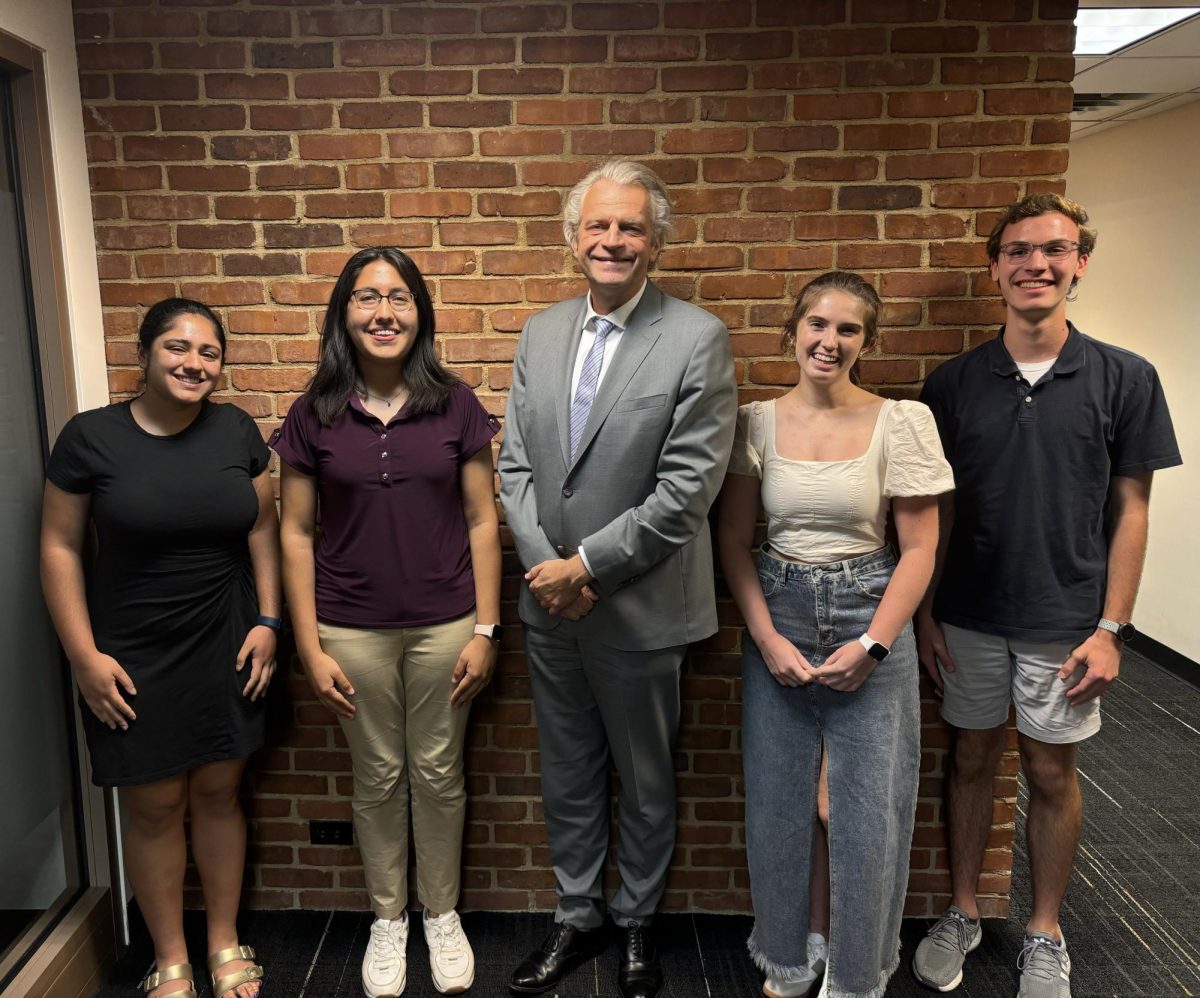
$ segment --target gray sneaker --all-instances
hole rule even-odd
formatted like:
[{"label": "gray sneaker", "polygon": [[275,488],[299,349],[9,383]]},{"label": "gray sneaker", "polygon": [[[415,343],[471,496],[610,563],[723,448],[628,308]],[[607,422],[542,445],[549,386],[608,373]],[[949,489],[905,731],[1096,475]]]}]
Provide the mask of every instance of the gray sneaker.
[{"label": "gray sneaker", "polygon": [[916,950],[912,966],[914,974],[919,982],[941,992],[948,992],[958,987],[963,977],[963,967],[966,955],[978,947],[983,939],[979,919],[972,920],[959,908],[951,905],[930,929]]},{"label": "gray sneaker", "polygon": [[1066,949],[1065,938],[1059,941],[1044,933],[1030,933],[1025,936],[1024,945],[1017,964],[1021,972],[1018,998],[1070,998],[1070,959]]}]

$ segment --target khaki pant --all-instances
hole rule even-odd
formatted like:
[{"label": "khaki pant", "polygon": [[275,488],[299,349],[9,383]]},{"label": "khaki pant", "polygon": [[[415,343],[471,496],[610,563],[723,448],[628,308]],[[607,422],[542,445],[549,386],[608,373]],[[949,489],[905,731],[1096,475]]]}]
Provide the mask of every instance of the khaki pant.
[{"label": "khaki pant", "polygon": [[451,676],[460,652],[473,635],[474,612],[455,621],[421,627],[375,630],[318,624],[322,649],[338,662],[356,692],[351,698],[357,712],[352,720],[338,719],[349,743],[354,773],[353,822],[363,861],[366,886],[377,918],[399,918],[407,906],[408,829],[410,792],[419,901],[432,912],[443,913],[456,907],[461,887],[461,853],[466,797],[463,769],[463,748],[469,709],[450,706]]}]

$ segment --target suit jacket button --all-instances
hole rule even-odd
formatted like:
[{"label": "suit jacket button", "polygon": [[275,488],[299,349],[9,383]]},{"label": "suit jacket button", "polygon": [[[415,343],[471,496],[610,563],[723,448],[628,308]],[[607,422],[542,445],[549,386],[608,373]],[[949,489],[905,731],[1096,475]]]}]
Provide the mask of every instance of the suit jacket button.
[{"label": "suit jacket button", "polygon": [[557,554],[561,557],[567,557],[567,549],[565,545],[557,545],[555,549]]},{"label": "suit jacket button", "polygon": [[562,490],[562,494],[564,498],[571,498],[573,495],[573,490],[568,487]]}]

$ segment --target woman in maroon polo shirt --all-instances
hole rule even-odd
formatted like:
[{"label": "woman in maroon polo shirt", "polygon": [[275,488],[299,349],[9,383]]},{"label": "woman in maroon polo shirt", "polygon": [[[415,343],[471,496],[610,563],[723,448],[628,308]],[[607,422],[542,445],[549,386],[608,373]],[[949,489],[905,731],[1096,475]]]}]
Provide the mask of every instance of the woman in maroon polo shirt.
[{"label": "woman in maroon polo shirt", "polygon": [[492,438],[500,428],[467,387],[436,360],[433,306],[425,282],[411,258],[393,247],[360,250],[347,262],[334,287],[324,321],[318,365],[311,383],[270,442],[282,459],[282,530],[285,589],[301,660],[315,693],[338,717],[350,747],[354,774],[354,818],[374,920],[362,966],[362,985],[368,997],[399,995],[406,980],[408,828],[410,794],[418,884],[434,984],[441,993],[461,993],[474,981],[474,957],[454,909],[458,901],[465,802],[463,750],[469,703],[488,683],[496,661],[499,635],[500,544],[493,486]]}]

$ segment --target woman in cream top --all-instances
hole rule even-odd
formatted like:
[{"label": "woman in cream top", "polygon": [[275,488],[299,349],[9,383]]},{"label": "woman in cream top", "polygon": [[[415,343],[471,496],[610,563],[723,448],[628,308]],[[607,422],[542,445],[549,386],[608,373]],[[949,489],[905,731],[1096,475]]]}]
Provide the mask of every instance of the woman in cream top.
[{"label": "woman in cream top", "polygon": [[[747,802],[747,845],[756,923],[748,943],[753,960],[766,975],[764,993],[772,998],[805,996],[824,969],[829,995],[879,998],[896,967],[918,781],[920,728],[917,657],[910,620],[932,574],[937,540],[937,495],[954,488],[932,417],[921,403],[883,400],[856,385],[855,363],[876,338],[880,301],[872,286],[852,273],[832,272],[813,280],[802,293],[785,328],[784,347],[795,352],[799,372],[796,386],[780,399],[743,405],[719,513],[719,545],[725,578],[748,627],[743,639],[743,749]],[[827,775],[827,866],[822,822],[816,821],[824,755]],[[753,537],[761,503],[767,517],[767,541],[755,559]],[[894,526],[899,553],[887,542],[889,516]]]}]

